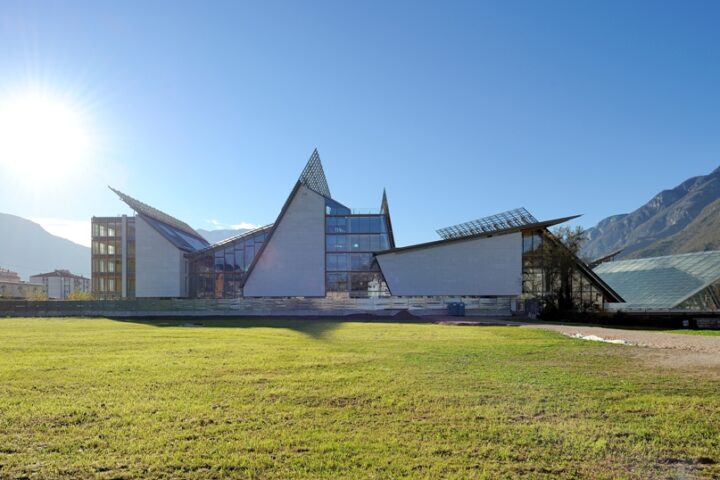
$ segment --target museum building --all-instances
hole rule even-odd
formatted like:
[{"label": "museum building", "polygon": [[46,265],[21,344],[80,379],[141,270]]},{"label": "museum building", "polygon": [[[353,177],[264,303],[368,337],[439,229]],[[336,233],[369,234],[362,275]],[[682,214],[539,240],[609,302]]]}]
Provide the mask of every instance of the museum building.
[{"label": "museum building", "polygon": [[[550,243],[557,249],[564,248],[547,228],[577,217],[539,221],[522,208],[438,230],[439,241],[398,247],[395,242],[386,192],[376,211],[354,211],[332,197],[319,155],[315,149],[273,223],[212,244],[186,223],[114,189],[114,193],[135,212],[134,216],[92,217],[92,291],[96,298],[106,299],[151,297],[157,298],[328,297],[334,298],[435,297],[446,300],[474,297],[501,298],[513,302],[546,294],[550,289],[545,271]],[[600,307],[609,302],[623,302],[622,298],[582,261],[573,256],[575,261],[569,283],[577,304]]]}]

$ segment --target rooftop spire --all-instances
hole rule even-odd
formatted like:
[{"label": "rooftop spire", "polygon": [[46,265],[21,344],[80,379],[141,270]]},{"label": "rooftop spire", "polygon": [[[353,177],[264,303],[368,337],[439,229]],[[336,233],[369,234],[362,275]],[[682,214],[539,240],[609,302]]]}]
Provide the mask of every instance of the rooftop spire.
[{"label": "rooftop spire", "polygon": [[299,178],[298,181],[312,190],[328,198],[331,198],[329,187],[327,181],[317,149],[314,150]]}]

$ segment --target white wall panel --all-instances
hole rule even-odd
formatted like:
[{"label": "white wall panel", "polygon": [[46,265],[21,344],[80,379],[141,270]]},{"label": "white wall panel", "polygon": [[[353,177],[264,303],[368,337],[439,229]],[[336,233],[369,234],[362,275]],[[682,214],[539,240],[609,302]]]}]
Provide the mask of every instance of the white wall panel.
[{"label": "white wall panel", "polygon": [[325,198],[304,186],[300,186],[266,246],[244,286],[244,296],[325,296]]},{"label": "white wall panel", "polygon": [[417,295],[464,295],[511,296],[520,294],[522,287],[522,237],[520,232],[504,235],[453,242],[415,249],[380,255],[377,258],[392,294],[396,296]]},{"label": "white wall panel", "polygon": [[181,297],[186,296],[185,281],[185,261],[183,252],[166,239],[144,220],[138,215],[135,220],[136,226],[135,232],[136,242],[136,297]]}]

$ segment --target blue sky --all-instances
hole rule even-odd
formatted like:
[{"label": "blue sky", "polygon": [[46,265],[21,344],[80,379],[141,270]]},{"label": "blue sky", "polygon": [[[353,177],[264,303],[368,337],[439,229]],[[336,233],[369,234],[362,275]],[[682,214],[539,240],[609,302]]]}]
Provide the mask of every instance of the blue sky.
[{"label": "blue sky", "polygon": [[539,219],[584,213],[579,222],[587,228],[606,216],[636,209],[658,191],[720,166],[720,2],[587,2],[583,1],[413,2],[11,2],[0,3],[0,99],[34,87],[51,91],[80,109],[94,139],[93,157],[80,168],[75,164],[54,181],[34,185],[9,180],[10,159],[0,159],[0,212],[73,224],[82,229],[91,215],[113,215],[127,210],[105,185],[112,185],[201,229],[219,225],[272,223],[314,147],[318,147],[334,198],[354,208],[378,207],[383,187],[387,188],[398,244],[436,239],[434,229],[524,205]]}]

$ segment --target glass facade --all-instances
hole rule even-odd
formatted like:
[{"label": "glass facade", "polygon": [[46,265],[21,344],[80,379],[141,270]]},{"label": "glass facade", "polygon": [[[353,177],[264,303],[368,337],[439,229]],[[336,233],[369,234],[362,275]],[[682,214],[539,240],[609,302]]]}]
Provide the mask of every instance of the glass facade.
[{"label": "glass facade", "polygon": [[[392,247],[388,232],[387,214],[352,214],[350,209],[331,199],[326,199],[325,263],[327,296],[360,298],[390,296],[379,266],[373,256],[373,252],[384,250]],[[272,227],[268,226],[189,255],[189,296],[196,298],[237,298],[243,296],[242,286],[249,268],[266,239]]]},{"label": "glass facade", "polygon": [[[92,233],[91,256],[91,265],[92,277],[91,288],[94,298],[103,299],[114,299],[122,297],[123,285],[123,250],[126,250],[127,265],[126,286],[127,297],[135,297],[135,225],[133,217],[93,217],[91,224]],[[123,240],[122,231],[123,218],[127,221],[126,236]]]},{"label": "glass facade", "polygon": [[255,256],[259,251],[271,227],[264,227],[196,253],[189,256],[189,296],[196,298],[236,298],[242,296],[242,282]]},{"label": "glass facade", "polygon": [[[525,231],[522,235],[522,246],[523,250],[522,265],[522,289],[524,298],[540,298],[550,295],[559,289],[559,276],[551,273],[547,267],[551,264],[549,258],[557,247],[552,239],[548,238],[549,233],[543,229],[532,231]],[[571,288],[573,304],[582,311],[602,308],[604,303],[604,296],[602,291],[596,286],[596,282],[576,267],[568,279]]]},{"label": "glass facade", "polygon": [[326,290],[328,296],[358,298],[389,296],[389,291],[373,253],[391,248],[387,216],[383,214],[352,214],[350,210],[334,201],[328,200],[326,204]]}]

